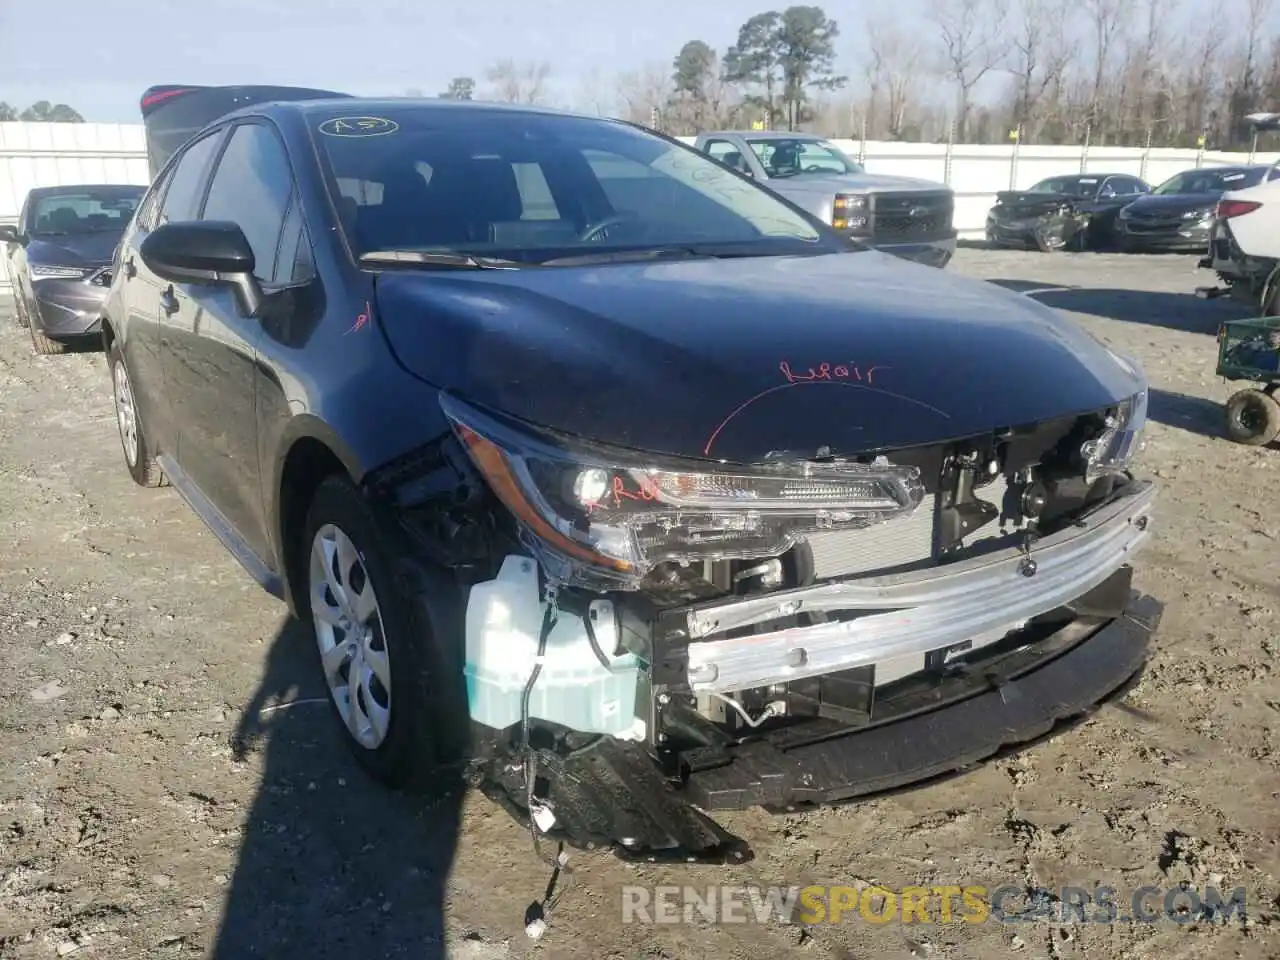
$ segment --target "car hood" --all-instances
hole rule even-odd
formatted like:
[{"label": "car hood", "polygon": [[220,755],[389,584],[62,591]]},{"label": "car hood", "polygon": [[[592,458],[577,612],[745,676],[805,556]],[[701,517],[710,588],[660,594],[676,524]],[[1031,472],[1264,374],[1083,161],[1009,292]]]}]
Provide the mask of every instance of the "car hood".
[{"label": "car hood", "polygon": [[949,192],[950,188],[938,182],[915,178],[867,173],[855,174],[802,174],[792,177],[770,178],[762,182],[770,188],[790,192],[836,193],[842,191],[858,192],[875,191],[938,191]]},{"label": "car hood", "polygon": [[379,322],[400,362],[418,377],[485,407],[586,438],[659,453],[750,463],[778,451],[852,453],[928,444],[1100,408],[1141,390],[1142,381],[1118,362],[1106,347],[1054,310],[999,287],[869,250],[843,254],[467,272],[384,272],[376,281]]},{"label": "car hood", "polygon": [[998,203],[990,209],[998,217],[1003,215],[1026,216],[1055,210],[1064,205],[1083,204],[1089,201],[1066,194],[1055,194],[1036,192],[1001,191],[997,195]]},{"label": "car hood", "polygon": [[1148,195],[1135,200],[1124,208],[1131,214],[1151,215],[1156,214],[1174,214],[1211,206],[1217,203],[1221,195],[1220,191],[1207,193],[1176,194],[1157,196]]},{"label": "car hood", "polygon": [[102,231],[92,233],[61,236],[33,236],[26,249],[28,262],[62,266],[99,266],[110,262],[114,251],[122,236],[122,231]]}]

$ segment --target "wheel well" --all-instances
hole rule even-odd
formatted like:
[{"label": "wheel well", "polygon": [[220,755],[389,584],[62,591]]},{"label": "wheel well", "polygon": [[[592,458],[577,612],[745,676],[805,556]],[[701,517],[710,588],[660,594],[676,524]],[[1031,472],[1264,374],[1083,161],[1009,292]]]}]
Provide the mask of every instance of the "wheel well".
[{"label": "wheel well", "polygon": [[346,469],[336,454],[320,440],[308,437],[296,441],[287,454],[281,477],[277,512],[280,530],[281,551],[288,602],[294,613],[299,612],[295,587],[305,581],[300,565],[305,559],[304,545],[300,542],[309,507],[316,491],[323,480],[330,476],[346,473]]},{"label": "wheel well", "polygon": [[115,339],[115,333],[109,318],[104,315],[102,319],[101,328],[101,336],[104,353],[109,352],[112,344]]}]

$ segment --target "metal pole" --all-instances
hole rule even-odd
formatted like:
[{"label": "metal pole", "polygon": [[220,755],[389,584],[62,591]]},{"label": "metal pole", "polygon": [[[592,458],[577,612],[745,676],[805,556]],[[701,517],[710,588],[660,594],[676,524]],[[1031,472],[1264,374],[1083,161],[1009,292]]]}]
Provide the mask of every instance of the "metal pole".
[{"label": "metal pole", "polygon": [[1079,172],[1083,174],[1087,172],[1087,166],[1089,149],[1091,134],[1091,122],[1087,122],[1085,128],[1085,135],[1082,147]]},{"label": "metal pole", "polygon": [[956,125],[953,120],[949,126],[947,145],[944,160],[944,184],[950,186],[953,157],[953,152],[956,129]]},{"label": "metal pole", "polygon": [[865,165],[867,134],[867,124],[865,112],[860,117],[860,136],[858,158],[858,162]]},{"label": "metal pole", "polygon": [[1140,179],[1146,182],[1152,139],[1152,128],[1149,127],[1146,134],[1146,141],[1140,164]]},{"label": "metal pole", "polygon": [[1207,126],[1202,131],[1198,141],[1198,146],[1195,166],[1197,169],[1202,167],[1203,165],[1207,141]]},{"label": "metal pole", "polygon": [[1022,126],[1020,122],[1015,128],[1014,133],[1009,175],[1009,182],[1008,189],[1011,191],[1016,190],[1017,170],[1022,130]]},{"label": "metal pole", "polygon": [[1254,128],[1252,135],[1251,147],[1249,153],[1248,164],[1254,164],[1258,141],[1258,130]]}]

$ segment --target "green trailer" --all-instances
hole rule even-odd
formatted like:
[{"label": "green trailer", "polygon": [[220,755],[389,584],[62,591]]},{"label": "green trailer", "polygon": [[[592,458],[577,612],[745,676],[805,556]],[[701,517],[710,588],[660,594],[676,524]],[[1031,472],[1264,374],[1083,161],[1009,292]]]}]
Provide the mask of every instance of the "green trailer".
[{"label": "green trailer", "polygon": [[1269,444],[1280,435],[1280,402],[1275,395],[1280,385],[1280,315],[1223,322],[1219,329],[1217,375],[1234,382],[1247,381],[1253,385],[1240,389],[1228,399],[1225,410],[1228,436],[1235,442],[1258,446]]}]

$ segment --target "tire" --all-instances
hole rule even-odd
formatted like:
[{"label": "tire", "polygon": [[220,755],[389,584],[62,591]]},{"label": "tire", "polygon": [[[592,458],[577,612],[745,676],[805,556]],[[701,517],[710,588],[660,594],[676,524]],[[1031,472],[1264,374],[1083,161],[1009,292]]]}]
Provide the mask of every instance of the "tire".
[{"label": "tire", "polygon": [[1280,433],[1280,402],[1260,389],[1246,388],[1235,393],[1226,403],[1226,425],[1229,438],[1235,442],[1252,446],[1264,446],[1275,440]]},{"label": "tire", "polygon": [[[111,376],[114,408],[126,466],[135,483],[143,487],[154,488],[168,485],[168,479],[156,458],[155,451],[138,414],[130,376],[118,343],[113,341],[108,351],[108,365]],[[127,397],[128,411],[121,409],[127,400],[122,394],[122,387]],[[131,419],[132,438],[127,424]]]},{"label": "tire", "polygon": [[39,355],[56,355],[65,353],[68,348],[68,344],[62,341],[52,339],[48,337],[34,324],[29,324],[29,332],[32,340],[35,353]]},{"label": "tire", "polygon": [[[302,536],[295,607],[315,638],[321,675],[347,744],[365,771],[387,786],[439,799],[462,787],[470,726],[462,668],[462,651],[465,626],[461,591],[441,572],[415,559],[408,538],[390,518],[368,501],[344,475],[334,475],[321,482],[310,505]],[[354,642],[338,622],[367,624],[366,639]],[[356,710],[351,709],[351,680],[353,668],[366,680],[356,686]],[[350,599],[335,603],[344,584]],[[344,536],[349,549],[335,549]]]},{"label": "tire", "polygon": [[1264,282],[1263,288],[1260,292],[1260,296],[1266,298],[1259,303],[1261,316],[1276,316],[1280,306],[1280,269],[1272,271]]}]

